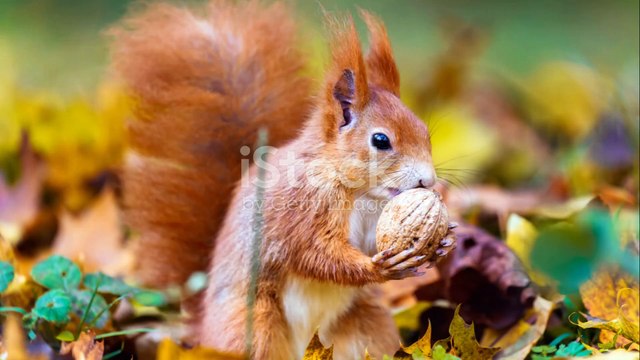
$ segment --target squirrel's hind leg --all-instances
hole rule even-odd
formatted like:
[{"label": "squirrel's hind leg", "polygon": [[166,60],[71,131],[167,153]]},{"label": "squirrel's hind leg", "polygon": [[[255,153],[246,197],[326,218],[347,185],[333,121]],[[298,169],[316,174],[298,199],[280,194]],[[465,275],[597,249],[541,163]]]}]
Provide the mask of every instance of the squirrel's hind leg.
[{"label": "squirrel's hind leg", "polygon": [[266,293],[258,293],[254,309],[254,337],[252,353],[252,359],[259,360],[289,360],[294,359],[292,352],[288,327],[281,307],[276,298]]},{"label": "squirrel's hind leg", "polygon": [[375,359],[381,359],[384,354],[392,356],[399,347],[400,341],[398,331],[389,310],[380,303],[380,289],[376,286],[369,286],[361,291],[348,311],[341,316],[334,324],[329,335],[334,347],[334,360],[343,360],[363,359],[366,349]]}]

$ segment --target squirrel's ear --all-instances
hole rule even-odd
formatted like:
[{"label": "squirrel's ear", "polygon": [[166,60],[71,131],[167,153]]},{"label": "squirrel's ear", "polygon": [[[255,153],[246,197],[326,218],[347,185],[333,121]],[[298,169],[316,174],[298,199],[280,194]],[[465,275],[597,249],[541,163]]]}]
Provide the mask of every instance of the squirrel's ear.
[{"label": "squirrel's ear", "polygon": [[349,69],[345,69],[339,79],[334,86],[333,91],[333,98],[338,101],[342,110],[342,117],[340,121],[340,127],[350,126],[354,118],[352,111],[352,107],[356,99],[356,91],[355,76],[353,71]]},{"label": "squirrel's ear", "polygon": [[326,20],[327,27],[331,32],[331,42],[332,64],[327,76],[326,93],[326,100],[330,103],[330,108],[334,109],[338,119],[328,120],[332,123],[327,125],[332,127],[349,125],[354,118],[353,112],[362,110],[366,105],[369,99],[369,91],[365,66],[359,39],[353,20],[350,16],[341,19],[327,15]]},{"label": "squirrel's ear", "polygon": [[399,73],[393,55],[386,29],[381,19],[367,11],[360,9],[361,16],[365,22],[369,31],[370,41],[370,48],[366,58],[366,63],[368,70],[368,79],[369,83],[376,85],[398,96],[400,84]]}]

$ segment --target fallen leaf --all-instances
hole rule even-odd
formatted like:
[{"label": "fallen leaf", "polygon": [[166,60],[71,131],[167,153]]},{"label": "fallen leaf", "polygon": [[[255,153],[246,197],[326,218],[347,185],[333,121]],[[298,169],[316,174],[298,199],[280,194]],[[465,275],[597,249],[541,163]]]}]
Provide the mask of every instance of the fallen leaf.
[{"label": "fallen leaf", "polygon": [[580,287],[580,292],[583,302],[591,317],[596,318],[579,325],[583,327],[596,327],[606,329],[601,332],[600,337],[601,342],[605,343],[611,341],[618,330],[624,332],[618,337],[617,346],[623,346],[631,340],[637,343],[640,341],[638,331],[640,320],[639,284],[637,280],[616,267],[601,267],[591,279]]},{"label": "fallen leaf", "polygon": [[78,339],[72,342],[63,342],[61,346],[60,353],[62,355],[72,354],[74,360],[101,360],[104,352],[104,341],[96,342],[95,339],[95,334],[92,332],[87,332],[85,333],[81,333]]},{"label": "fallen leaf", "polygon": [[324,346],[321,342],[317,333],[316,332],[306,348],[303,358],[303,360],[333,360],[333,346],[326,348]]},{"label": "fallen leaf", "polygon": [[92,206],[76,217],[65,210],[60,215],[60,226],[58,234],[54,241],[53,252],[74,259],[81,259],[86,271],[105,270],[118,265],[126,252],[123,248],[123,237],[119,212],[112,189],[106,189],[96,200]]},{"label": "fallen leaf", "polygon": [[175,343],[170,339],[167,338],[162,341],[158,347],[157,360],[235,360],[244,360],[246,357],[236,354],[226,353],[200,347],[195,347],[191,349],[185,349]]},{"label": "fallen leaf", "polygon": [[418,351],[422,354],[426,356],[430,356],[432,350],[431,347],[431,326],[429,322],[425,335],[413,344],[407,347],[402,346],[402,350],[407,354],[412,355]]},{"label": "fallen leaf", "polygon": [[451,341],[453,354],[461,358],[479,360],[491,360],[500,349],[498,348],[484,347],[480,346],[476,340],[473,324],[466,324],[465,322],[459,314],[459,307],[457,308],[450,326]]}]

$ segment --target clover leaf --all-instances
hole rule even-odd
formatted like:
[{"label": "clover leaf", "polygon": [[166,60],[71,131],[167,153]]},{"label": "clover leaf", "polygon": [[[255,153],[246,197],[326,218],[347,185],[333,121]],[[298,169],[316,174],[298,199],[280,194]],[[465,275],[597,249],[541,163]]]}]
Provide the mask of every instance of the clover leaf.
[{"label": "clover leaf", "polygon": [[45,293],[37,299],[35,306],[32,311],[34,315],[38,317],[53,323],[63,323],[68,321],[68,315],[71,309],[71,297],[61,289],[54,289]]},{"label": "clover leaf", "polygon": [[32,268],[31,275],[34,281],[47,288],[52,289],[58,289],[71,290],[77,288],[80,283],[82,276],[79,267],[70,260],[62,256],[57,255],[53,255],[37,264]]},{"label": "clover leaf", "polygon": [[9,285],[13,280],[15,275],[13,266],[9,263],[4,261],[0,261],[0,292],[6,290]]},{"label": "clover leaf", "polygon": [[[94,323],[98,329],[102,329],[107,323],[109,319],[109,307],[105,299],[101,295],[97,294],[93,295],[93,291],[87,290],[74,290],[71,292],[72,304],[72,310],[79,318],[83,318],[89,323]],[[85,316],[85,312],[87,312],[86,318]]]},{"label": "clover leaf", "polygon": [[123,295],[133,293],[136,289],[124,283],[125,282],[120,279],[112,277],[101,272],[96,272],[94,273],[90,273],[86,275],[83,281],[84,286],[88,289],[93,290],[97,288],[97,292],[117,295]]}]

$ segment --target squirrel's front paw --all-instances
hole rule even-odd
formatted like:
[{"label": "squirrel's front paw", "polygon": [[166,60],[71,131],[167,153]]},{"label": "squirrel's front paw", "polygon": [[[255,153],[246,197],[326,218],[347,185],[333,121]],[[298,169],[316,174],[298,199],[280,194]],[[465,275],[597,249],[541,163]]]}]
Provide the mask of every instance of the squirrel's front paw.
[{"label": "squirrel's front paw", "polygon": [[445,256],[455,248],[455,234],[452,230],[459,225],[453,222],[448,224],[448,231],[445,237],[440,241],[436,250],[430,255],[419,254],[415,246],[397,253],[397,245],[391,248],[383,251],[373,256],[372,261],[383,278],[387,280],[395,280],[423,275],[425,272],[419,269],[423,264],[428,263],[427,268],[432,267],[437,261]]},{"label": "squirrel's front paw", "polygon": [[448,224],[448,231],[444,238],[439,242],[438,247],[431,257],[428,260],[429,262],[434,263],[438,261],[447,255],[456,248],[456,238],[455,234],[453,230],[459,225],[453,221]]},{"label": "squirrel's front paw", "polygon": [[418,268],[429,260],[426,255],[415,254],[415,249],[409,249],[396,253],[396,247],[392,247],[373,256],[372,261],[380,274],[385,280],[397,280],[409,277],[414,277],[423,275],[426,273]]}]

